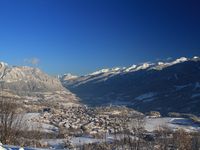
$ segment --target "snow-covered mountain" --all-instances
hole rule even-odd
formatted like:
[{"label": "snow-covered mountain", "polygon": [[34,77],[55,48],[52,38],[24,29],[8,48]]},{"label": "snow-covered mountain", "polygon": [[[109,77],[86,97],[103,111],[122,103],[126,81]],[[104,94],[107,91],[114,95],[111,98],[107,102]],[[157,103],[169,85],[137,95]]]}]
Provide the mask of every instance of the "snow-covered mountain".
[{"label": "snow-covered mountain", "polygon": [[199,105],[200,107],[200,58],[196,56],[192,58],[181,57],[175,60],[169,62],[167,61],[152,63],[145,63],[137,65],[133,65],[129,67],[120,67],[108,69],[103,69],[87,75],[78,77],[76,76],[72,78],[61,78],[61,81],[65,87],[69,88],[73,92],[82,99],[82,102],[91,105],[105,105],[110,103],[115,104],[126,105],[137,109],[141,111],[158,110],[165,113],[166,112],[174,111],[181,112],[189,112],[199,114],[200,112]]},{"label": "snow-covered mountain", "polygon": [[165,62],[149,63],[145,63],[137,65],[133,65],[129,67],[124,67],[108,68],[96,71],[87,75],[78,77],[80,76],[73,75],[69,73],[62,76],[60,79],[65,86],[65,87],[70,86],[70,87],[73,86],[73,87],[81,85],[89,82],[95,80],[95,82],[98,82],[105,81],[111,77],[121,74],[121,75],[133,72],[135,72],[143,70],[161,70],[167,67],[178,64],[183,62],[190,61],[195,61],[200,60],[200,58],[196,56],[190,59],[189,59],[185,57],[182,57],[175,60],[171,62]]},{"label": "snow-covered mountain", "polygon": [[27,102],[42,103],[47,103],[52,104],[49,102],[58,103],[60,102],[61,105],[69,105],[78,104],[78,98],[68,90],[62,86],[61,82],[56,78],[50,76],[44,73],[40,70],[37,68],[27,67],[9,66],[8,64],[1,62],[0,65],[0,84],[1,96],[9,98],[14,98],[20,100],[18,101],[29,103]]}]

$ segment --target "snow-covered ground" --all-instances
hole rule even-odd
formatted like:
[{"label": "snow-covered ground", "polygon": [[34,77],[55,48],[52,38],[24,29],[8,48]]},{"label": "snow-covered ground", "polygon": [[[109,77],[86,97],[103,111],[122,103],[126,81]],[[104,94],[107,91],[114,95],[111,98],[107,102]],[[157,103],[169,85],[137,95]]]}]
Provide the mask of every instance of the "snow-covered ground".
[{"label": "snow-covered ground", "polygon": [[155,96],[157,95],[157,93],[151,92],[147,93],[146,93],[135,98],[136,100],[141,101],[148,102],[149,101],[153,101]]},{"label": "snow-covered ground", "polygon": [[146,118],[145,121],[145,129],[150,132],[155,131],[153,130],[158,130],[159,128],[166,127],[173,130],[182,129],[186,130],[184,131],[193,132],[200,132],[200,126],[199,126],[191,121],[190,119],[184,118],[175,118],[166,117],[162,118]]},{"label": "snow-covered ground", "polygon": [[[69,140],[72,145],[79,146],[87,144],[96,143],[103,142],[103,139],[97,139],[89,137],[74,137]],[[42,142],[47,144],[48,145],[53,149],[65,149],[63,148],[66,141],[66,139],[44,139],[40,141],[42,141]]]},{"label": "snow-covered ground", "polygon": [[39,113],[26,113],[23,117],[25,128],[27,127],[28,130],[39,130],[43,132],[50,133],[56,133],[58,132],[58,128],[52,125],[46,123],[42,123],[35,121],[35,120],[39,118],[41,114]]},{"label": "snow-covered ground", "polygon": [[47,149],[33,148],[29,147],[21,148],[22,147],[18,146],[5,145],[1,146],[0,145],[0,150],[49,150]]},{"label": "snow-covered ground", "polygon": [[[194,123],[189,119],[185,118],[174,118],[170,117],[156,118],[150,118],[146,117],[145,120],[145,124],[144,126],[147,132],[152,132],[155,130],[159,130],[159,128],[167,127],[168,128],[172,130],[183,129],[188,132],[200,132],[200,126]],[[58,128],[52,125],[43,123],[38,123],[35,119],[39,118],[41,114],[39,113],[27,113],[23,118],[26,122],[29,127],[29,129],[37,129],[40,124],[40,130],[50,133],[54,132],[58,132]],[[73,145],[78,146],[91,143],[96,143],[103,142],[106,140],[104,139],[97,139],[90,137],[85,136],[81,137],[73,137],[68,141]],[[46,143],[46,145],[49,145],[51,149],[63,149],[63,145],[65,144],[66,139],[42,139],[41,141],[42,143]],[[119,139],[123,138],[123,135],[119,135],[121,134],[115,136],[111,134],[107,134],[105,135],[107,143],[108,142],[112,142],[115,138]],[[20,147],[10,146],[3,146],[4,148],[12,150],[19,150]],[[41,149],[29,148],[23,148],[26,150],[39,150]],[[135,138],[137,137],[133,137],[131,138]]]},{"label": "snow-covered ground", "polygon": [[[70,139],[71,144],[77,146],[79,146],[87,144],[97,143],[101,143],[106,141],[107,142],[112,142],[116,139],[118,139],[119,140],[124,138],[124,135],[120,134],[115,135],[111,134],[106,134],[105,137],[105,139],[101,138],[103,139],[97,139],[90,137],[85,136],[81,137],[74,137]],[[49,145],[54,149],[59,149],[63,147],[62,145],[64,144],[65,140],[66,139],[46,139],[41,141],[43,141],[43,142],[48,144]],[[134,139],[137,137],[131,136],[132,139]]]}]

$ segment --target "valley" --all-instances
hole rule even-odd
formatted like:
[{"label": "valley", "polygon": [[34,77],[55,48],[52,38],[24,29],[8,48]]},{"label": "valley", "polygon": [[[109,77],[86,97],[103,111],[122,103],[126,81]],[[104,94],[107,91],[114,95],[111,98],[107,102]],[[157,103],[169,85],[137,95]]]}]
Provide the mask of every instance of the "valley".
[{"label": "valley", "polygon": [[[183,141],[175,139],[177,135],[183,136],[187,137],[187,142],[192,142],[184,146],[196,147],[192,141],[199,141],[200,137],[199,99],[200,83],[199,79],[200,71],[200,60],[198,56],[191,58],[181,58],[171,62],[137,65],[126,68],[104,69],[85,76],[78,77],[69,74],[58,78],[49,76],[37,68],[27,67],[10,66],[5,63],[1,63],[0,74],[1,72],[1,103],[0,108],[1,120],[6,122],[6,126],[2,125],[1,136],[2,147],[7,149],[12,148],[20,148],[11,145],[20,145],[28,150],[40,148],[45,149],[86,149],[88,150],[96,148],[107,150],[113,149],[129,149],[133,148],[137,149],[161,149],[161,147],[177,149],[179,146],[172,142],[176,141],[179,143]],[[196,142],[196,146],[200,146],[200,142]],[[162,141],[163,137],[167,141]]]},{"label": "valley", "polygon": [[87,75],[81,76],[75,76],[68,74],[61,77],[60,80],[64,86],[74,93],[80,98],[82,103],[91,106],[120,105],[124,105],[128,107],[133,108],[144,113],[153,110],[160,111],[163,115],[169,112],[191,113],[194,114],[199,115],[200,111],[199,107],[200,105],[199,97],[200,87],[200,58],[196,56],[192,58],[188,58],[182,57],[174,60],[162,62],[148,63],[141,64],[137,65],[133,65],[130,67],[120,67],[109,69],[104,69]]}]

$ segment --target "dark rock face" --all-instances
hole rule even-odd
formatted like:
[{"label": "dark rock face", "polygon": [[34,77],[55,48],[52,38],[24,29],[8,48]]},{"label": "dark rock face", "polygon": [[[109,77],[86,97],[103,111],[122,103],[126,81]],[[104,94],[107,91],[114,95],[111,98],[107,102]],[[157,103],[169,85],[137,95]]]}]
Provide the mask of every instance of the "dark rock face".
[{"label": "dark rock face", "polygon": [[124,105],[131,107],[143,112],[154,110],[160,111],[161,113],[176,112],[192,113],[196,114],[200,114],[200,59],[197,57],[193,58],[182,61],[176,61],[169,63],[162,64],[150,65],[144,68],[126,72],[122,69],[116,73],[117,72],[103,72],[98,74],[85,76],[66,80],[61,80],[64,86],[68,88],[77,95],[81,98],[83,103],[94,106],[111,104]]}]

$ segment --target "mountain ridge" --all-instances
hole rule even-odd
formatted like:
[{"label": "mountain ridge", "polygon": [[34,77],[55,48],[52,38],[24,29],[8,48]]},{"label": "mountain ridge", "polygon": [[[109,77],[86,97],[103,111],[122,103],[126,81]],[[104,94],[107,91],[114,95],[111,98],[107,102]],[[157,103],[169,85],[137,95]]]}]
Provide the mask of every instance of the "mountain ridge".
[{"label": "mountain ridge", "polygon": [[[144,112],[152,110],[156,110],[161,111],[165,113],[172,111],[191,113],[199,114],[200,112],[197,107],[200,105],[199,97],[200,89],[195,85],[199,85],[200,81],[200,58],[196,56],[191,58],[182,57],[172,61],[168,62],[146,63],[129,67],[118,69],[110,69],[98,71],[94,73],[88,75],[82,76],[67,80],[61,80],[64,78],[60,78],[62,84],[76,94],[81,98],[83,103],[96,106],[110,104],[116,104],[129,106]],[[190,85],[192,86],[185,86]]]},{"label": "mountain ridge", "polygon": [[[82,76],[73,75],[70,73],[64,74],[64,75],[59,77],[62,83],[67,81],[66,85],[70,84],[71,83],[74,84],[72,81],[77,81],[79,78],[82,79],[86,78],[87,79],[93,76],[97,76],[102,74],[106,75],[114,75],[112,76],[122,73],[126,73],[138,71],[146,69],[151,69],[160,70],[166,67],[167,67],[180,63],[188,61],[200,61],[200,57],[196,56],[192,57],[194,58],[190,58],[182,57],[178,58],[172,61],[159,61],[156,63],[144,63],[136,65],[135,64],[129,67],[118,67],[102,69]],[[69,84],[68,81],[69,81],[71,82]],[[85,83],[84,81],[83,85]]]},{"label": "mountain ridge", "polygon": [[17,99],[21,103],[34,103],[38,104],[45,103],[46,106],[49,102],[49,106],[53,103],[55,104],[69,106],[75,105],[79,105],[79,99],[76,95],[72,93],[67,89],[63,87],[61,83],[57,78],[50,76],[47,74],[41,71],[40,69],[26,66],[10,66],[6,63],[2,62],[0,64],[0,81],[1,97],[8,98]]}]

